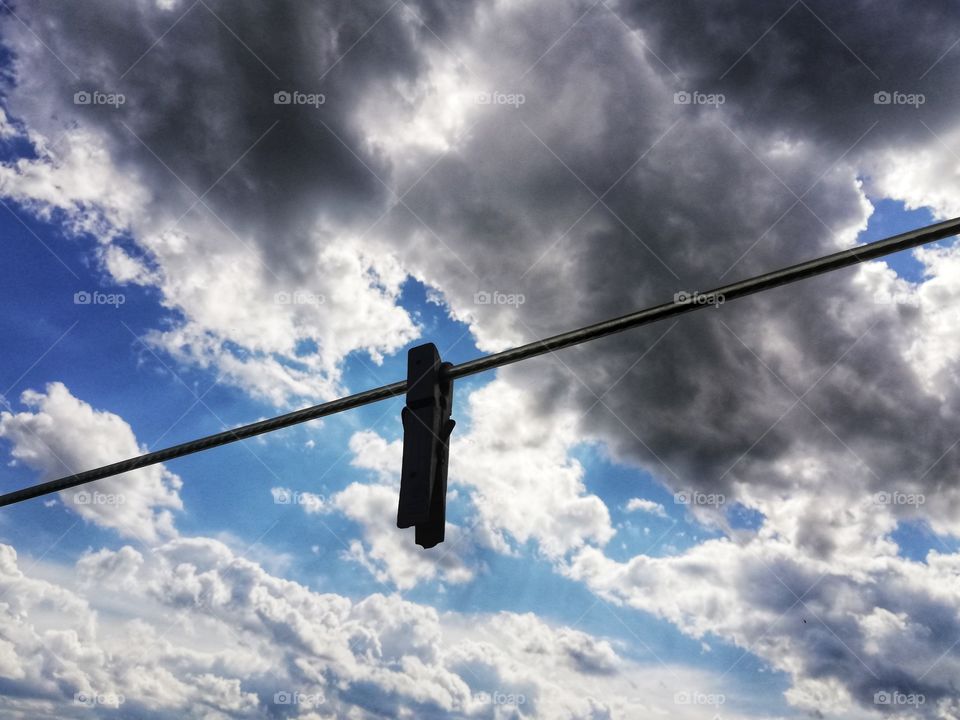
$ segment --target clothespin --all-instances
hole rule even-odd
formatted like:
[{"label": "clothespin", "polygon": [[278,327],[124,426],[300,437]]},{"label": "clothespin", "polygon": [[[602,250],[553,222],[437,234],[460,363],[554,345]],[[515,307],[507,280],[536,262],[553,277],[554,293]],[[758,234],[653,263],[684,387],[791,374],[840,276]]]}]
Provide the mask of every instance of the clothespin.
[{"label": "clothespin", "polygon": [[409,349],[408,363],[406,404],[401,413],[403,429],[403,452],[397,525],[401,528],[416,526],[415,540],[417,544],[425,548],[433,547],[444,540],[449,438],[455,424],[451,418],[453,397],[452,381],[443,377],[444,372],[451,364],[442,362],[435,345],[429,343]]}]

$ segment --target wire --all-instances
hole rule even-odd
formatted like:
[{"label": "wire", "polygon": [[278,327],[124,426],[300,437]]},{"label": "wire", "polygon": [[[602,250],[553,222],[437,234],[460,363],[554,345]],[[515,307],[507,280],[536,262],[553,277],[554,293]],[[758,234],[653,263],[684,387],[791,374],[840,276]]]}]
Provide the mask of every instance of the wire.
[{"label": "wire", "polygon": [[[452,380],[472,375],[694,311],[719,302],[725,302],[953,236],[960,232],[959,217],[723,286],[707,292],[694,294],[678,293],[673,302],[668,302],[511,349],[488,355],[447,368],[446,376]],[[407,391],[404,380],[258,422],[246,425],[129,459],[0,495],[0,507],[20,502],[202,451],[401,395]]]}]

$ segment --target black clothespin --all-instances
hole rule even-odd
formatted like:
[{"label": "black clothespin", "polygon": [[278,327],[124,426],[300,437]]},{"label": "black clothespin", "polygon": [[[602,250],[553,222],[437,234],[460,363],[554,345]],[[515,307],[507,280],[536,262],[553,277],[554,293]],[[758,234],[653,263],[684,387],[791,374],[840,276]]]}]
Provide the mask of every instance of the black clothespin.
[{"label": "black clothespin", "polygon": [[409,349],[408,356],[406,407],[402,410],[403,438],[403,452],[397,525],[401,528],[416,526],[415,542],[425,548],[433,547],[444,540],[449,438],[455,424],[452,419],[453,383],[444,377],[444,371],[453,365],[442,362],[434,344],[429,343]]}]

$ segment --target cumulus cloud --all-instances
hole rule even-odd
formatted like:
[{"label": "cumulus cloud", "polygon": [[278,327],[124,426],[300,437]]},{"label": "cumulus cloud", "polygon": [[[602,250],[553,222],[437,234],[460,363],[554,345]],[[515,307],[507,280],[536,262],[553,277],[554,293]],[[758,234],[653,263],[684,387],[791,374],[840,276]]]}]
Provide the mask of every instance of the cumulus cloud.
[{"label": "cumulus cloud", "polygon": [[288,502],[287,498],[296,497],[307,514],[341,513],[359,526],[362,537],[353,539],[341,555],[348,561],[357,562],[387,587],[391,585],[399,590],[407,590],[422,582],[436,579],[455,584],[467,583],[474,578],[476,571],[475,546],[479,538],[468,529],[462,528],[453,523],[447,522],[445,542],[435,553],[424,554],[414,543],[412,531],[400,532],[392,520],[396,517],[398,485],[352,483],[335,493],[328,500],[308,493],[296,493],[286,488],[274,488],[272,494],[282,502]]},{"label": "cumulus cloud", "polygon": [[956,692],[957,657],[953,645],[960,631],[956,606],[958,556],[948,551],[930,550],[923,562],[904,559],[889,534],[897,525],[892,506],[852,494],[826,508],[819,496],[798,490],[785,497],[773,493],[753,500],[768,513],[756,534],[707,541],[684,552],[665,557],[636,556],[624,562],[613,560],[594,548],[585,548],[563,570],[571,577],[584,581],[604,598],[664,617],[694,638],[719,637],[742,647],[792,678],[786,697],[791,704],[808,711],[846,714],[876,709],[876,693],[923,696],[926,707],[909,709],[927,717],[949,717]]},{"label": "cumulus cloud", "polygon": [[[505,613],[482,615],[444,614],[393,596],[375,595],[356,601],[338,595],[317,593],[297,583],[275,577],[213,539],[176,539],[145,555],[130,547],[88,553],[74,568],[53,568],[45,575],[63,580],[69,587],[23,573],[12,548],[0,545],[0,613],[6,614],[0,662],[7,662],[2,704],[8,717],[62,717],[76,707],[75,716],[106,716],[117,711],[100,700],[117,700],[122,711],[148,717],[442,717],[492,718],[522,716],[569,718],[629,717],[652,712],[694,718],[696,708],[674,705],[674,694],[698,687],[702,693],[716,691],[716,677],[680,668],[640,666],[622,657],[608,641],[568,627],[553,627],[534,616]],[[91,702],[79,705],[76,695]]]},{"label": "cumulus cloud", "polygon": [[[0,437],[10,442],[13,459],[39,471],[41,482],[142,454],[147,451],[138,442],[129,424],[119,416],[108,411],[98,410],[74,396],[64,384],[56,382],[47,385],[44,392],[29,390],[21,394],[21,402],[30,409],[20,412],[0,412]],[[66,506],[83,518],[100,526],[114,529],[121,535],[152,543],[176,535],[172,511],[183,509],[179,491],[181,480],[161,464],[133,471],[61,492],[59,496]]]},{"label": "cumulus cloud", "polygon": [[660,517],[667,517],[664,506],[653,501],[642,498],[631,498],[624,508],[629,512],[634,512],[638,511],[651,514]]},{"label": "cumulus cloud", "polygon": [[451,441],[451,487],[464,487],[470,491],[477,524],[505,544],[508,537],[519,546],[533,540],[546,556],[555,558],[587,543],[604,544],[614,535],[607,507],[598,496],[590,492],[584,483],[584,467],[569,454],[583,440],[577,431],[577,417],[573,412],[558,413],[548,419],[539,415],[533,398],[514,383],[498,379],[470,395],[465,409],[470,425],[470,432]]}]

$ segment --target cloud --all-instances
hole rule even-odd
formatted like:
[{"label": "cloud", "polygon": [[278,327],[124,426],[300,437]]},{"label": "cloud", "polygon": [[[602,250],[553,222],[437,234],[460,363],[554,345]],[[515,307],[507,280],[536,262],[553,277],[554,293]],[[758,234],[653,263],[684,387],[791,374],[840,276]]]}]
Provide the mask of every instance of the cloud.
[{"label": "cloud", "polygon": [[[275,405],[341,393],[339,364],[352,352],[363,350],[376,359],[399,349],[419,332],[397,302],[408,273],[438,289],[453,316],[467,321],[482,349],[532,339],[695,289],[849,245],[869,215],[863,170],[880,179],[897,167],[891,147],[937,147],[919,119],[945,138],[953,100],[941,96],[917,109],[877,105],[863,89],[879,59],[868,51],[891,25],[888,19],[853,24],[817,3],[796,6],[724,79],[727,101],[712,109],[675,102],[674,94],[720,76],[776,19],[769,9],[744,11],[736,33],[720,32],[726,17],[703,9],[700,33],[690,33],[676,12],[626,3],[594,6],[574,1],[548,11],[528,3],[461,5],[457,11],[414,2],[384,12],[362,4],[295,12],[283,3],[269,10],[193,7],[166,42],[151,44],[177,18],[164,6],[132,5],[119,15],[94,4],[73,8],[65,19],[40,2],[23,9],[27,19],[48,28],[47,45],[95,87],[121,87],[129,101],[115,111],[72,104],[77,80],[17,22],[8,25],[20,80],[8,104],[37,137],[59,137],[67,117],[78,122],[89,171],[106,178],[82,204],[115,208],[106,215],[130,227],[149,271],[105,249],[104,265],[118,279],[156,284],[178,320],[148,337],[181,361],[207,367]],[[796,399],[765,367],[780,371],[797,394],[830,369],[806,403],[860,457],[880,452],[933,410],[931,399],[916,388],[913,368],[892,350],[917,319],[867,305],[850,272],[741,302],[707,317],[687,317],[672,330],[654,328],[506,370],[543,397],[543,413],[572,407],[585,417],[584,430],[674,486],[712,487],[735,498],[737,482],[779,482],[775,460],[821,426],[802,409],[779,421]],[[948,430],[931,433],[921,449],[890,460],[916,476],[948,446]],[[76,206],[76,171],[59,201],[48,180],[41,189],[7,183],[15,197],[65,208]],[[278,87],[325,91],[321,108],[272,104]],[[897,52],[922,59],[950,35],[949,27],[938,25]],[[833,399],[867,384],[875,393],[855,416]],[[525,298],[522,304],[476,303],[477,292]],[[262,37],[266,26],[293,40],[280,52]],[[888,356],[881,388],[871,359],[883,346]],[[345,54],[340,41],[373,26],[366,40]],[[927,479],[935,484],[955,469],[950,456]],[[839,306],[860,320],[824,326]],[[331,29],[306,41],[296,30],[304,25]],[[898,405],[900,427],[883,431],[892,404]],[[325,300],[277,305],[277,294]],[[137,197],[113,198],[121,176]],[[51,174],[50,160],[40,156],[31,172]],[[723,37],[714,54],[696,37]],[[524,102],[479,102],[498,93]],[[948,54],[934,72],[946,72],[956,62]],[[173,131],[189,115],[192,133]],[[230,168],[208,196],[196,197]],[[59,32],[68,20],[83,33]],[[891,74],[908,64],[884,61]],[[781,41],[795,32],[796,46]]]},{"label": "cloud", "polygon": [[626,512],[634,512],[638,511],[651,514],[663,518],[667,517],[665,508],[662,504],[649,500],[641,498],[631,498],[625,506]]},{"label": "cloud", "polygon": [[[663,557],[636,556],[621,562],[606,556],[597,539],[554,557],[556,569],[607,599],[666,619],[694,638],[718,637],[755,655],[792,679],[785,699],[800,710],[855,715],[875,709],[876,693],[922,694],[928,704],[922,711],[948,718],[955,693],[951,683],[957,660],[951,646],[959,630],[952,607],[954,553],[931,551],[924,562],[906,561],[889,535],[912,509],[871,495],[868,468],[848,469],[845,482],[839,485],[829,469],[842,464],[843,448],[816,461],[810,443],[782,460],[782,476],[796,478],[788,493],[775,486],[753,486],[742,491],[743,500],[764,515],[757,531],[732,533],[732,538],[707,541],[681,553]],[[504,539],[530,538],[543,547],[553,547],[572,529],[532,521],[521,511],[545,507],[552,518],[564,516],[552,503],[577,501],[585,487],[568,497],[558,479],[569,469],[569,445],[541,441],[564,438],[563,428],[533,423],[527,397],[501,378],[467,399],[469,432],[457,437],[453,457],[459,457],[457,472],[451,475],[452,486],[467,489],[480,527],[492,522]],[[365,467],[386,474],[399,446],[363,432],[350,443]],[[395,512],[396,483],[388,487],[352,485],[348,494],[363,497],[383,493],[382,508],[363,507],[354,517],[377,518]],[[633,497],[626,510],[666,513],[661,504]],[[512,491],[483,511],[487,491],[509,481]],[[513,467],[510,446],[522,447],[524,465]],[[592,655],[583,665],[602,673],[606,663]],[[484,465],[483,457],[499,459],[495,470]],[[931,510],[932,517],[944,517],[950,511]],[[904,662],[903,647],[909,646],[910,662]],[[560,427],[570,418],[553,418]],[[506,542],[496,549],[511,552]]]},{"label": "cloud", "polygon": [[420,582],[436,578],[455,584],[463,584],[473,579],[476,571],[475,550],[478,538],[468,528],[464,529],[453,523],[447,522],[444,543],[437,552],[428,554],[414,544],[412,531],[400,532],[393,521],[397,510],[397,488],[389,486],[352,483],[334,496],[332,503],[343,514],[361,526],[364,541],[351,541],[348,557],[367,567],[380,582],[390,581],[400,590],[408,589]]},{"label": "cloud", "polygon": [[[931,138],[918,119],[918,114],[936,130],[953,124],[958,100],[942,83],[957,67],[958,57],[948,52],[956,37],[960,21],[946,1],[929,5],[930,14],[910,19],[919,34],[899,46],[884,41],[900,29],[908,4],[897,0],[885,0],[881,17],[868,14],[869,3],[857,2],[842,11],[825,0],[755,6],[748,2],[733,2],[728,7],[704,6],[650,5],[632,0],[622,0],[614,5],[626,23],[643,37],[645,42],[688,89],[725,93],[724,108],[732,112],[739,126],[781,129],[785,137],[813,136],[831,146],[830,151],[842,152],[871,122],[882,121],[875,138],[867,140],[865,150],[886,144],[927,145]],[[874,97],[878,92],[925,95],[919,106]]]},{"label": "cloud", "polygon": [[401,441],[389,443],[372,431],[355,432],[350,441],[351,465],[375,472],[377,484],[352,483],[332,497],[324,509],[338,511],[361,525],[365,541],[352,543],[350,556],[368,568],[380,581],[392,580],[401,590],[441,576],[448,582],[460,583],[470,581],[478,570],[475,549],[488,548],[507,554],[517,554],[528,541],[549,559],[556,559],[588,543],[604,545],[614,534],[606,504],[584,486],[584,467],[568,455],[580,443],[575,431],[576,419],[572,414],[561,414],[544,423],[538,418],[532,397],[504,380],[496,380],[467,396],[465,409],[456,415],[459,424],[451,443],[448,510],[468,499],[466,527],[448,521],[446,542],[435,552],[423,552],[413,544],[411,535],[400,533],[383,519],[396,516],[401,458]]},{"label": "cloud", "polygon": [[925,697],[925,708],[910,708],[923,717],[952,717],[947,709],[955,700],[958,659],[953,644],[960,631],[952,597],[956,592],[957,553],[930,550],[923,562],[899,557],[899,547],[887,536],[897,524],[891,507],[862,497],[837,498],[825,508],[820,492],[799,488],[786,499],[771,492],[755,501],[767,515],[757,534],[706,541],[683,552],[665,557],[638,555],[622,562],[606,557],[597,548],[584,548],[565,569],[566,575],[585,582],[603,597],[667,619],[693,638],[715,636],[741,647],[792,678],[786,701],[804,711],[841,714],[876,709],[875,693],[898,693]]},{"label": "cloud", "polygon": [[[41,482],[142,454],[147,451],[137,440],[129,424],[116,414],[96,409],[72,395],[65,385],[55,382],[47,385],[44,392],[29,390],[21,394],[21,402],[30,409],[23,412],[0,412],[0,436],[11,443],[12,458],[39,472]],[[100,526],[116,530],[121,536],[153,543],[176,535],[172,511],[183,509],[179,493],[181,479],[160,464],[133,471],[61,492],[59,496],[66,506],[81,517]]]},{"label": "cloud", "polygon": [[499,378],[468,396],[466,414],[469,419],[469,432],[452,440],[450,470],[452,488],[464,487],[469,490],[477,524],[500,542],[507,543],[507,536],[518,545],[533,541],[546,556],[556,558],[587,543],[604,545],[614,534],[606,505],[598,496],[590,492],[584,482],[584,467],[569,454],[582,441],[577,432],[577,417],[572,413],[558,413],[548,418],[540,415],[532,397],[515,384]]},{"label": "cloud", "polygon": [[[5,24],[5,41],[16,57],[17,82],[8,101],[15,114],[25,119],[37,155],[4,167],[0,177],[2,192],[45,216],[58,211],[74,231],[92,233],[100,242],[104,268],[117,281],[155,286],[175,319],[170,328],[155,330],[149,341],[183,361],[216,369],[226,380],[277,405],[333,397],[341,392],[339,365],[350,352],[365,351],[376,361],[417,336],[413,320],[396,303],[404,274],[390,255],[373,256],[360,245],[360,211],[376,210],[386,192],[368,168],[386,176],[385,161],[363,148],[349,121],[359,94],[414,73],[418,63],[410,15],[398,9],[380,19],[383,36],[375,54],[363,49],[345,55],[336,34],[321,41],[301,35],[303,25],[336,26],[347,36],[373,22],[382,11],[349,3],[311,11],[309,20],[294,5],[258,13],[232,6],[217,10],[202,4],[189,8],[170,39],[192,48],[186,55],[160,42],[144,54],[177,18],[174,9],[141,2],[116,13],[105,6],[89,6],[68,17],[52,15],[53,5],[17,8],[24,23],[48,26],[49,36],[44,45],[20,22]],[[274,93],[282,89],[310,91],[328,66],[324,90],[330,101],[319,109],[274,104]],[[263,60],[233,30],[249,37],[254,29],[269,27],[287,37],[284,52]],[[127,100],[117,108],[74,103],[75,92],[120,91]],[[138,248],[137,267],[111,243],[128,233]],[[198,133],[173,130],[162,117],[193,117]],[[84,31],[61,34],[61,21]],[[230,129],[216,143],[204,136]],[[65,65],[83,68],[83,76],[64,69]],[[306,340],[317,349],[303,352]]]},{"label": "cloud", "polygon": [[[350,717],[397,716],[494,718],[514,714],[575,718],[624,717],[652,711],[693,719],[695,709],[673,704],[678,687],[715,691],[716,679],[699,671],[641,666],[623,658],[608,641],[571,628],[554,627],[533,616],[504,613],[488,615],[443,614],[393,596],[375,595],[356,601],[334,594],[323,594],[273,576],[215,540],[180,537],[145,555],[130,547],[87,553],[74,568],[49,568],[43,581],[20,571],[14,549],[0,545],[0,586],[7,629],[0,655],[12,663],[5,675],[2,705],[10,717],[64,717],[77,694],[93,699],[91,707],[76,705],[87,717],[117,712],[99,701],[121,698],[121,711],[152,717]],[[52,604],[58,613],[42,612]]]},{"label": "cloud", "polygon": [[328,500],[309,493],[296,493],[286,488],[273,488],[275,501],[287,503],[295,499],[309,516],[338,512],[359,526],[362,538],[351,539],[347,547],[341,554],[346,560],[358,563],[372,574],[385,587],[394,587],[399,590],[408,590],[419,583],[435,579],[454,584],[462,584],[473,580],[476,572],[475,545],[480,538],[453,523],[447,522],[445,544],[435,552],[425,553],[414,544],[413,531],[399,531],[392,520],[396,517],[398,490],[397,485],[365,484],[354,482],[334,494]]}]

